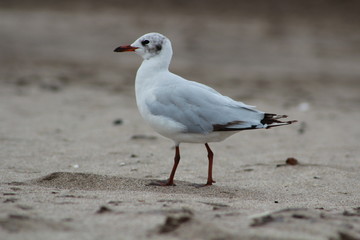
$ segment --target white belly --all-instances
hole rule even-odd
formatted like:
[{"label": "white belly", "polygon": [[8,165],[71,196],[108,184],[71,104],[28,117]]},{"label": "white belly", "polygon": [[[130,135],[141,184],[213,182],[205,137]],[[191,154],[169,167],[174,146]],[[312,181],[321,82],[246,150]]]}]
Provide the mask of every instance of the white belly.
[{"label": "white belly", "polygon": [[143,107],[139,107],[140,113],[144,119],[154,130],[160,134],[165,137],[173,140],[176,144],[180,144],[181,142],[188,143],[200,143],[217,142],[222,141],[227,138],[236,133],[236,131],[213,132],[201,134],[197,133],[186,133],[187,128],[182,124],[164,116],[160,116],[152,115],[147,109]]}]

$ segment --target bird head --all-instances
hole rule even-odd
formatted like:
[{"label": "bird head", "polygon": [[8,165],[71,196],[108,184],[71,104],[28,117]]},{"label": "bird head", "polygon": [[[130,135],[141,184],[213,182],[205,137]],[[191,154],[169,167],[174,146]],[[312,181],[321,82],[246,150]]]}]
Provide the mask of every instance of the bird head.
[{"label": "bird head", "polygon": [[154,57],[168,53],[168,54],[172,55],[171,43],[169,39],[161,34],[157,33],[149,33],[142,36],[136,40],[136,41],[129,45],[124,45],[119,47],[114,50],[114,52],[134,52],[136,53],[146,60],[148,60]]}]

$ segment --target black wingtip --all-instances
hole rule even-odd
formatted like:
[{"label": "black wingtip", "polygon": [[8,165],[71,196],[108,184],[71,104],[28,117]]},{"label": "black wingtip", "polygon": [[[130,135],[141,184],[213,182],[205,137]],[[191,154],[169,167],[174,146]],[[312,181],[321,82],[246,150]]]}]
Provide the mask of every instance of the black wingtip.
[{"label": "black wingtip", "polygon": [[263,125],[267,125],[266,128],[267,129],[274,127],[280,126],[287,125],[298,122],[297,120],[284,121],[278,120],[280,119],[289,117],[286,115],[282,115],[267,113],[266,114],[265,112],[264,117],[261,121],[261,122]]}]

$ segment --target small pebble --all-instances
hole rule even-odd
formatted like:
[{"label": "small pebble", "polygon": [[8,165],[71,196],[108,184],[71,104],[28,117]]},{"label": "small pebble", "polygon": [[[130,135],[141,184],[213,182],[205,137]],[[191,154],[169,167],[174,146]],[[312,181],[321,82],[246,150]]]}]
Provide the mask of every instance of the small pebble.
[{"label": "small pebble", "polygon": [[121,119],[116,119],[113,121],[113,125],[122,125],[123,124],[123,120]]},{"label": "small pebble", "polygon": [[80,167],[79,166],[78,164],[75,164],[71,166],[76,169]]},{"label": "small pebble", "polygon": [[109,208],[105,206],[101,206],[96,212],[98,214],[100,214],[112,212],[113,211]]},{"label": "small pebble", "polygon": [[287,157],[286,164],[289,165],[298,165],[298,160],[292,157],[288,158]]}]

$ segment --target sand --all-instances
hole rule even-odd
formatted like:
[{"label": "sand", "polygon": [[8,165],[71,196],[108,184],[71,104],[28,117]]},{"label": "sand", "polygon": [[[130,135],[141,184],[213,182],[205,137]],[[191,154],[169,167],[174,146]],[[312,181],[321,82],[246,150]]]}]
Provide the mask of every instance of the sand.
[{"label": "sand", "polygon": [[[175,10],[171,4],[159,9],[160,15],[147,11],[139,11],[132,5],[113,8],[101,5],[83,9],[80,4],[71,9],[65,0],[64,6],[58,7],[44,5],[7,5],[0,10],[0,133],[0,239],[360,239],[360,126],[360,110],[359,27],[352,14],[338,16],[336,10],[315,10],[305,16],[303,12],[288,15],[278,9],[271,16],[261,11],[245,15],[246,8],[239,14],[235,11],[224,12],[214,19],[216,4],[212,2],[205,11],[200,11],[197,4],[191,12],[186,4]],[[174,187],[149,186],[153,180],[167,178],[171,170],[174,152],[171,141],[158,135],[143,122],[136,108],[134,93],[134,75],[141,61],[139,57],[128,53],[116,54],[111,51],[119,45],[130,43],[139,36],[150,31],[160,31],[172,39],[175,54],[171,69],[184,77],[210,85],[224,94],[270,112],[282,113],[299,120],[299,124],[268,130],[241,132],[222,142],[210,144],[215,154],[214,171],[215,185],[208,187],[198,187],[206,182],[207,162],[205,146],[196,144],[181,144],[181,163],[176,174]],[[298,162],[292,165],[285,162],[289,158],[295,158]]]}]

